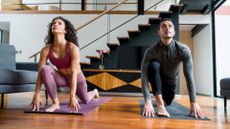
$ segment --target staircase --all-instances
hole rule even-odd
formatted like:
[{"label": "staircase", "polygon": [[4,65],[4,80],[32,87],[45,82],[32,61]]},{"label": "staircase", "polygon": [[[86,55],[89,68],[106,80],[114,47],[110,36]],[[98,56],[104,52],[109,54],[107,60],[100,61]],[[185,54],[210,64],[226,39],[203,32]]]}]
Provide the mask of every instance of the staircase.
[{"label": "staircase", "polygon": [[[175,28],[176,34],[174,38],[177,40],[179,39],[179,18],[178,20],[179,10],[180,6],[173,6],[170,10],[169,12],[160,12],[158,18],[149,18],[149,19],[148,23],[144,24],[139,24],[138,26],[138,30],[128,30],[128,36],[126,37],[117,37],[119,42],[119,44],[115,43],[109,43],[106,45],[110,48],[110,53],[108,53],[104,54],[103,63],[105,69],[120,69],[135,70],[139,70],[141,67],[141,62],[144,55],[145,50],[150,46],[159,41],[158,31],[159,27],[160,20],[163,18],[170,18],[172,19],[175,26]],[[90,64],[82,64],[82,68],[97,69],[99,69],[99,65],[101,64],[101,58],[97,56],[88,56],[86,57],[90,59]]]}]

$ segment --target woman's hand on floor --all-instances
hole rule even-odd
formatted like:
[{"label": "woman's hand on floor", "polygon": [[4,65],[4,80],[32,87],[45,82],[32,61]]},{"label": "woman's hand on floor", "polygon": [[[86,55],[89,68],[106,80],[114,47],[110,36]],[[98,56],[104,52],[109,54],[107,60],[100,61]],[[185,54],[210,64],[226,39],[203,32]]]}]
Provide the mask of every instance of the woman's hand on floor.
[{"label": "woman's hand on floor", "polygon": [[37,95],[35,94],[31,103],[32,107],[32,111],[39,111],[40,107],[42,104],[42,102],[40,98],[40,95]]},{"label": "woman's hand on floor", "polygon": [[77,99],[75,96],[74,96],[70,97],[69,107],[70,111],[70,112],[74,112],[74,113],[78,112],[80,108],[81,108]]}]

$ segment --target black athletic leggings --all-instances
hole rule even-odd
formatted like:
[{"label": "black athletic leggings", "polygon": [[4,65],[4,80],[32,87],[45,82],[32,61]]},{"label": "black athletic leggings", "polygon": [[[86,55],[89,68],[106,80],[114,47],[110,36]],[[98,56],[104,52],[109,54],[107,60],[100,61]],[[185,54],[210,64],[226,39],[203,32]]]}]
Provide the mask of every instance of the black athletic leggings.
[{"label": "black athletic leggings", "polygon": [[170,105],[172,102],[174,98],[175,94],[175,87],[177,86],[167,84],[165,80],[166,78],[165,79],[161,73],[161,66],[159,61],[153,60],[149,63],[148,70],[148,79],[151,85],[152,89],[153,95],[157,95],[162,94],[162,97],[166,105]]}]

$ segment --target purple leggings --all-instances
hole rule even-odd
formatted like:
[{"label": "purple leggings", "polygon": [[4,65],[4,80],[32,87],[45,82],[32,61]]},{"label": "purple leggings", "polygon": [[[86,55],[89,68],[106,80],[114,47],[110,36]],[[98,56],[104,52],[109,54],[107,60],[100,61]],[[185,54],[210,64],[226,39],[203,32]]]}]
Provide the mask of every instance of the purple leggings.
[{"label": "purple leggings", "polygon": [[[41,73],[43,84],[44,84],[47,91],[49,95],[52,99],[53,101],[57,96],[57,87],[67,87],[65,86],[71,87],[68,84],[69,81],[68,78],[62,75],[56,70],[52,67],[48,65],[44,65],[41,69]],[[82,72],[82,71],[79,72],[77,76],[77,89],[76,94],[81,101],[86,104],[87,103],[89,102],[89,98],[88,94],[86,81],[84,76]]]}]

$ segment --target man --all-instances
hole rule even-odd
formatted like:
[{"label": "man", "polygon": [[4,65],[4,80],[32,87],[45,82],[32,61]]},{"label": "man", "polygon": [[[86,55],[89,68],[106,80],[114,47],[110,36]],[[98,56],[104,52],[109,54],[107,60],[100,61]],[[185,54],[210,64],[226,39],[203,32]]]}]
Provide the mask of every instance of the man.
[{"label": "man", "polygon": [[[144,95],[145,101],[143,115],[148,117],[157,115],[162,116],[170,117],[170,115],[165,108],[165,104],[170,105],[174,98],[175,94],[175,89],[178,84],[179,74],[179,70],[181,62],[183,63],[184,74],[187,82],[187,87],[189,92],[190,104],[190,113],[193,113],[195,117],[203,119],[204,115],[200,107],[196,102],[195,93],[195,88],[192,59],[190,50],[187,46],[180,43],[174,40],[173,38],[175,34],[174,24],[173,24],[171,19],[166,18],[161,20],[158,33],[160,37],[160,41],[155,45],[153,45],[146,50],[142,63],[141,72],[142,90]],[[157,106],[158,110],[156,114],[151,101],[151,96],[149,90],[148,82],[150,82]]]}]

